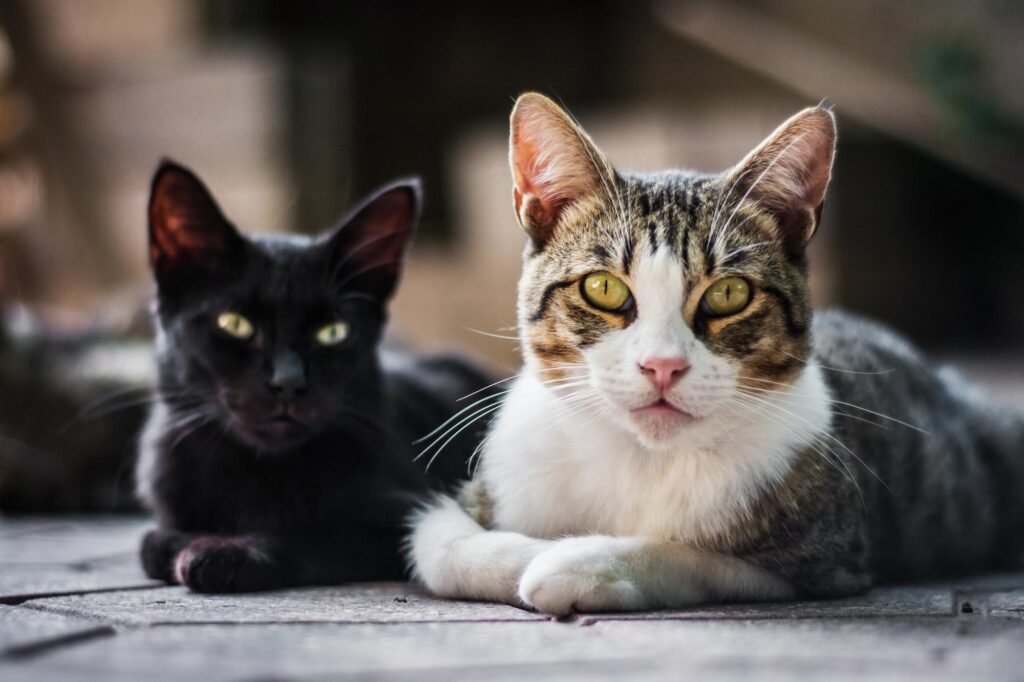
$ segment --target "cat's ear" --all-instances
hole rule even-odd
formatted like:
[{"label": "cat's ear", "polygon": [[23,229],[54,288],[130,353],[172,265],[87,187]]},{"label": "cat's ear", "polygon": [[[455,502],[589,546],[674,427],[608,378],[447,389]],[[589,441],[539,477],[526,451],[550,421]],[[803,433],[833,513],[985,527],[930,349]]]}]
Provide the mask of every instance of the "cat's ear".
[{"label": "cat's ear", "polygon": [[827,108],[815,107],[799,112],[784,123],[730,172],[724,187],[733,186],[731,193],[734,197],[756,202],[771,214],[775,221],[780,239],[791,253],[800,254],[816,231],[831,173],[836,141],[836,127],[834,115]]},{"label": "cat's ear", "polygon": [[411,178],[396,181],[377,190],[339,222],[337,226],[322,238],[330,254],[329,263],[334,284],[348,291],[359,291],[370,295],[383,304],[393,293],[401,273],[403,257],[418,222],[421,203],[420,179]]},{"label": "cat's ear", "polygon": [[537,93],[525,93],[518,98],[511,114],[510,137],[510,162],[514,185],[514,205],[520,224],[538,246],[543,245],[552,235],[565,211],[576,203],[588,198],[607,196],[608,188],[614,181],[614,171],[586,133],[565,111],[550,99]]},{"label": "cat's ear", "polygon": [[177,282],[187,283],[197,277],[216,275],[235,265],[243,253],[244,241],[237,231],[224,217],[209,191],[191,171],[173,162],[163,161],[153,179],[148,211],[149,219],[149,259],[154,275],[161,286]]}]

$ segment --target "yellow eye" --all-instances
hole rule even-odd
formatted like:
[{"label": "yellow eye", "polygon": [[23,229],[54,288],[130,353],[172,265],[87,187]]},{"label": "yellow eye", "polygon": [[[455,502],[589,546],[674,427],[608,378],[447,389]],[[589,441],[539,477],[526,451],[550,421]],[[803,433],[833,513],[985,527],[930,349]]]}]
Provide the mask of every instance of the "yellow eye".
[{"label": "yellow eye", "polygon": [[253,337],[255,330],[251,322],[243,316],[234,312],[224,312],[217,316],[216,323],[218,328],[228,335],[240,340],[247,340]]},{"label": "yellow eye", "polygon": [[620,279],[606,272],[596,272],[586,276],[582,281],[581,288],[584,298],[594,307],[607,311],[618,311],[624,308],[633,298],[627,285]]},{"label": "yellow eye", "polygon": [[323,346],[331,346],[339,344],[347,337],[349,329],[348,324],[342,321],[338,321],[320,328],[316,333],[315,337],[318,343]]},{"label": "yellow eye", "polygon": [[749,303],[751,296],[751,286],[745,279],[738,277],[726,277],[711,284],[705,292],[702,301],[702,308],[706,314],[714,316],[725,316],[737,313],[744,309]]}]

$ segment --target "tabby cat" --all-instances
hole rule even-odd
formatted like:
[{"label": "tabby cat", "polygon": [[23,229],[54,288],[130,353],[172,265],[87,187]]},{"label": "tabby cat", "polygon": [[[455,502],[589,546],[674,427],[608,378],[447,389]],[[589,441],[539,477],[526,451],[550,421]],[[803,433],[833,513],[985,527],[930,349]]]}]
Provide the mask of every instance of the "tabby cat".
[{"label": "tabby cat", "polygon": [[933,368],[902,338],[875,323],[832,311],[811,316],[805,247],[816,230],[831,173],[836,134],[833,114],[824,108],[810,108],[789,119],[733,169],[716,176],[676,170],[648,174],[623,173],[612,168],[584,131],[553,102],[535,93],[520,97],[510,120],[515,212],[529,237],[518,293],[518,315],[525,362],[492,426],[474,479],[458,501],[444,496],[417,514],[409,546],[414,571],[435,594],[515,603],[551,613],[676,607],[711,601],[834,597],[862,592],[877,581],[916,579],[1008,565],[1017,561],[1024,538],[1024,418],[991,403],[948,371]]},{"label": "tabby cat", "polygon": [[[157,285],[158,398],[142,437],[137,476],[139,497],[156,513],[159,527],[144,538],[140,555],[147,575],[206,592],[244,591],[287,586],[403,577],[400,546],[408,513],[431,489],[452,484],[466,473],[461,462],[437,462],[427,477],[422,463],[414,462],[413,441],[454,411],[458,397],[486,386],[488,378],[466,362],[447,357],[418,357],[400,351],[378,352],[387,309],[420,208],[417,182],[398,182],[374,194],[329,232],[317,237],[294,235],[243,236],[225,219],[208,190],[189,170],[166,162],[155,175],[149,209],[150,258]],[[451,444],[466,457],[479,439],[468,431]]]}]

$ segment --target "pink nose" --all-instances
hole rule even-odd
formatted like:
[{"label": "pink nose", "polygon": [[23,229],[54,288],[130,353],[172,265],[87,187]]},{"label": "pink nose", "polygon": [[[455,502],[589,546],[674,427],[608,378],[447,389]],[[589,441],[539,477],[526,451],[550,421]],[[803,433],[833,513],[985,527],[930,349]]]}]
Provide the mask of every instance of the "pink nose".
[{"label": "pink nose", "polygon": [[640,362],[640,371],[663,393],[682,377],[691,366],[686,357],[649,357]]}]

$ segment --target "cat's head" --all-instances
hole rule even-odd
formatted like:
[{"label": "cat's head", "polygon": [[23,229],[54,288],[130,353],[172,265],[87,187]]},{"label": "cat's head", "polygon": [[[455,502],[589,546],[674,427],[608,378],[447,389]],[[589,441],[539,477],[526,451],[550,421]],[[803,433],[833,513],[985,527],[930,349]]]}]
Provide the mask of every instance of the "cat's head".
[{"label": "cat's head", "polygon": [[302,443],[326,429],[344,425],[346,420],[373,419],[373,404],[379,388],[377,350],[389,300],[399,277],[403,253],[417,223],[420,187],[415,180],[395,182],[371,195],[332,229],[317,237],[293,235],[244,236],[226,219],[201,181],[187,169],[169,162],[160,166],[153,181],[149,207],[149,259],[156,282],[161,386],[166,401],[191,407],[182,418],[195,427],[213,420],[244,443],[264,451],[279,452]]},{"label": "cat's head", "polygon": [[552,390],[602,413],[650,447],[664,447],[697,435],[727,428],[739,409],[755,410],[758,393],[786,388],[799,377],[809,353],[811,314],[804,249],[817,227],[834,156],[835,125],[832,113],[822,108],[806,109],[788,120],[736,166],[716,176],[673,170],[649,175],[616,172],[584,131],[557,104],[533,92],[519,98],[512,115],[510,149],[516,214],[529,237],[519,289],[518,313],[525,358]]}]

